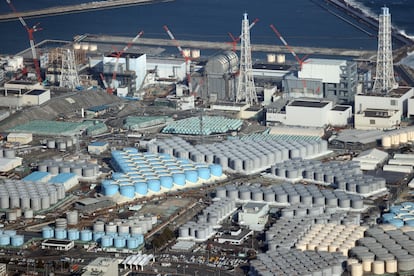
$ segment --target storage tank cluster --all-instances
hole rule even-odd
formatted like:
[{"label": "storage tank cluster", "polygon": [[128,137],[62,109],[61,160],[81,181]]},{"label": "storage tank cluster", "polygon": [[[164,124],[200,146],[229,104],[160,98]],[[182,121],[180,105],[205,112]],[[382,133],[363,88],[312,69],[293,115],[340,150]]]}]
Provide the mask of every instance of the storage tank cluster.
[{"label": "storage tank cluster", "polygon": [[66,137],[68,138],[49,139],[43,141],[43,145],[44,143],[48,149],[57,149],[60,151],[65,151],[70,148],[72,148],[75,144],[76,146],[76,137]]},{"label": "storage tank cluster", "polygon": [[197,221],[189,221],[182,225],[179,229],[179,239],[186,240],[193,240],[197,242],[201,242],[205,241],[209,238],[216,233],[214,229],[219,228],[222,220],[229,216],[236,211],[235,201],[226,199],[228,200],[220,200],[215,202],[211,205],[204,209],[201,214],[197,216]]},{"label": "storage tank cluster", "polygon": [[199,185],[223,177],[222,166],[214,164],[196,163],[184,158],[177,158],[165,153],[160,154],[156,153],[141,153],[135,148],[126,148],[122,151],[112,151],[112,164],[117,172],[112,174],[112,179],[102,180],[102,191],[104,195],[109,196],[117,195],[118,193],[126,198],[131,199],[137,196],[144,196],[151,192],[164,192],[172,189],[181,188],[187,185],[194,184]]},{"label": "storage tank cluster", "polygon": [[332,223],[326,224],[315,224],[305,233],[295,245],[296,248],[303,251],[308,250],[331,252],[341,252],[344,256],[348,256],[348,252],[354,248],[357,240],[364,237],[364,233],[367,229],[367,227],[349,224],[350,225],[344,225]]},{"label": "storage tank cluster", "polygon": [[88,160],[84,159],[79,159],[72,161],[65,160],[56,158],[56,160],[45,160],[38,164],[38,171],[43,172],[47,172],[52,175],[56,175],[60,173],[74,173],[79,177],[92,178],[96,178],[100,172],[98,164],[93,163]]},{"label": "storage tank cluster", "polygon": [[24,243],[24,235],[18,235],[15,230],[0,230],[0,246],[8,246],[21,247]]},{"label": "storage tank cluster", "polygon": [[[228,185],[216,188],[216,197],[224,199],[227,198],[240,202],[251,201],[265,202],[270,205],[281,206],[293,206],[300,205],[303,207],[321,206],[325,208],[348,210],[362,210],[364,206],[362,197],[358,195],[350,194],[340,190],[332,190],[326,189],[320,190],[316,185],[310,184],[309,185],[286,183],[260,187],[244,185]],[[307,214],[311,216],[311,208]]]},{"label": "storage tank cluster", "polygon": [[271,175],[291,181],[306,180],[311,182],[315,182],[319,184],[330,185],[335,188],[346,191],[350,193],[354,193],[366,196],[386,191],[386,179],[363,174],[361,170],[358,162],[351,161],[343,162],[334,161],[330,162],[322,162],[314,160],[304,160],[300,158],[293,159],[278,163],[271,167]]},{"label": "storage tank cluster", "polygon": [[341,253],[337,252],[333,253],[313,251],[302,251],[293,249],[291,250],[281,249],[277,251],[272,251],[265,253],[261,253],[257,255],[257,259],[250,261],[250,268],[249,275],[256,276],[274,275],[283,276],[290,276],[295,275],[308,276],[321,275],[340,276],[344,271],[343,265],[347,259]]},{"label": "storage tank cluster", "polygon": [[397,130],[389,131],[387,131],[385,135],[381,137],[381,143],[383,148],[387,149],[395,147],[400,147],[398,146],[406,144],[409,142],[413,142],[414,140],[414,128],[412,127],[405,127],[407,128],[402,128]]},{"label": "storage tank cluster", "polygon": [[414,269],[414,228],[410,227],[403,228],[403,230],[392,228],[388,230],[380,227],[373,227],[365,231],[365,236],[357,241],[355,247],[350,250],[348,263],[350,271],[355,271],[355,275],[362,275],[362,273],[372,273],[376,274],[393,273],[402,273],[399,275],[407,275],[408,271],[412,272]]},{"label": "storage tank cluster", "polygon": [[250,174],[265,170],[274,164],[293,158],[316,156],[327,152],[327,143],[325,140],[295,141],[284,141],[282,142],[270,139],[264,139],[261,141],[252,140],[248,139],[244,140],[231,140],[210,144],[203,144],[194,146],[179,137],[174,137],[170,139],[159,140],[153,143],[146,144],[148,152],[157,153],[166,153],[181,158],[189,158],[196,162],[203,162],[220,164],[224,170],[230,170],[241,173]]},{"label": "storage tank cluster", "polygon": [[60,200],[65,198],[65,189],[63,185],[42,183],[38,182],[31,182],[16,180],[4,180],[4,182],[0,182],[0,209],[12,209],[17,208],[23,210],[29,210],[37,211],[46,209],[55,204]]},{"label": "storage tank cluster", "polygon": [[382,214],[381,218],[383,223],[387,224],[391,224],[397,228],[403,227],[405,225],[414,227],[414,203],[410,202],[404,202],[400,204],[392,206],[389,208],[389,212],[385,213]]},{"label": "storage tank cluster", "polygon": [[[167,123],[167,126],[161,131],[164,133],[182,134],[191,135],[205,135],[225,133],[231,131],[241,130],[240,129],[243,123],[243,121],[239,119],[233,119],[220,116],[202,116],[201,120],[199,116],[198,116]],[[201,124],[200,119],[202,122],[203,127],[201,131]]]},{"label": "storage tank cluster", "polygon": [[16,157],[16,153],[15,149],[7,148],[0,148],[0,158],[14,158]]},{"label": "storage tank cluster", "polygon": [[85,242],[97,242],[103,247],[110,247],[121,248],[136,249],[144,243],[144,234],[145,234],[152,229],[152,218],[144,218],[132,217],[127,220],[120,220],[116,222],[110,222],[106,223],[102,221],[96,221],[93,225],[93,229],[79,230],[75,228],[67,228],[67,225],[72,224],[69,220],[62,218],[56,219],[55,228],[47,226],[42,228],[42,237],[46,239],[52,238],[61,239],[66,239]]}]

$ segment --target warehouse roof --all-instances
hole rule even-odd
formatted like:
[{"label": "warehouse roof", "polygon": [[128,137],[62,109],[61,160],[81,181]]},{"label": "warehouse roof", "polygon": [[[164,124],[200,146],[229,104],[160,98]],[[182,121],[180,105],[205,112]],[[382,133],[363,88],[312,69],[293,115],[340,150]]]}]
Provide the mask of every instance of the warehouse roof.
[{"label": "warehouse roof", "polygon": [[362,130],[350,129],[346,129],[341,131],[336,139],[336,140],[349,143],[359,143],[366,144],[375,142],[379,139],[381,139],[384,134],[385,133],[381,130]]},{"label": "warehouse roof", "polygon": [[50,175],[48,172],[44,172],[37,171],[33,172],[22,179],[24,181],[31,181],[35,182],[40,180]]},{"label": "warehouse roof", "polygon": [[77,175],[73,173],[61,173],[50,179],[49,183],[63,183],[75,177],[77,177]]},{"label": "warehouse roof", "polygon": [[90,144],[89,145],[89,146],[93,146],[100,147],[108,145],[108,142],[99,141],[95,141],[97,142],[94,142]]}]

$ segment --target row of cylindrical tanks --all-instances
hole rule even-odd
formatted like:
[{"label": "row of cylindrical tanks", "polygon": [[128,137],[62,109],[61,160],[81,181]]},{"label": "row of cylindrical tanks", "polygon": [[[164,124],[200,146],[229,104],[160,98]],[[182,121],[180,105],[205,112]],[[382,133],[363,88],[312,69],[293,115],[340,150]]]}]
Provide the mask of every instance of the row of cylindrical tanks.
[{"label": "row of cylindrical tanks", "polygon": [[384,178],[371,176],[372,175],[364,175],[360,169],[359,163],[351,161],[345,162],[327,162],[323,163],[319,161],[298,159],[292,159],[276,164],[271,167],[271,174],[280,178],[292,180],[304,180],[332,186],[338,189],[353,193],[365,195],[386,189],[386,182]]},{"label": "row of cylindrical tanks", "polygon": [[80,159],[73,162],[67,161],[46,160],[41,162],[38,166],[38,171],[43,172],[47,172],[52,175],[56,175],[60,173],[73,173],[80,177],[96,177],[99,173],[99,165],[92,163],[82,159]]},{"label": "row of cylindrical tanks", "polygon": [[275,184],[270,186],[264,187],[249,186],[243,185],[238,186],[232,185],[221,186],[216,189],[216,197],[221,198],[227,198],[239,201],[263,201],[273,205],[280,205],[284,206],[293,205],[311,206],[315,205],[320,206],[318,205],[347,209],[362,209],[364,208],[362,196],[349,194],[339,190],[334,191],[327,189],[319,190],[317,186],[312,184],[306,185],[300,184],[284,183],[282,184]]},{"label": "row of cylindrical tanks", "polygon": [[249,275],[256,276],[274,275],[283,276],[299,275],[304,276],[325,275],[336,276],[340,276],[344,271],[343,265],[346,260],[345,256],[338,252],[333,253],[312,251],[302,251],[294,249],[286,250],[288,249],[279,249],[281,250],[258,254],[255,260],[250,261],[250,268]]},{"label": "row of cylindrical tanks", "polygon": [[398,147],[399,145],[408,143],[409,142],[414,141],[414,128],[405,128],[394,131],[391,131],[385,135],[381,138],[381,143],[384,148]]},{"label": "row of cylindrical tanks", "polygon": [[12,246],[19,247],[23,245],[24,243],[24,235],[18,235],[15,230],[0,230],[0,246]]},{"label": "row of cylindrical tanks", "polygon": [[69,138],[50,139],[48,139],[41,141],[48,149],[57,149],[61,151],[65,151],[66,149],[70,148],[75,145],[76,145],[77,141],[77,138],[75,137],[67,137]]},{"label": "row of cylindrical tanks", "polygon": [[[370,228],[365,231],[365,236],[356,241],[356,246],[350,250],[349,255],[351,259],[349,263],[351,266],[351,270],[356,273],[352,275],[363,275],[359,272],[365,273],[378,272],[373,270],[375,264],[377,265],[376,270],[390,273],[394,273],[398,272],[403,273],[414,270],[414,228],[407,226],[405,228],[397,229],[391,226],[386,227],[376,227]],[[355,263],[360,263],[360,265],[352,265]]]},{"label": "row of cylindrical tanks", "polygon": [[403,202],[403,203],[396,205],[392,206],[389,208],[389,212],[385,213],[383,213],[381,217],[382,223],[394,225],[396,228],[400,228],[405,225],[414,227],[414,203],[410,202]]},{"label": "row of cylindrical tanks", "polygon": [[341,252],[344,256],[348,256],[348,252],[353,249],[357,240],[364,237],[364,233],[367,227],[351,224],[345,225],[330,223],[326,224],[315,224],[303,235],[295,245],[296,248],[303,251],[308,250],[312,250],[330,252]]},{"label": "row of cylindrical tanks", "polygon": [[0,184],[0,209],[11,209],[16,208],[25,209],[29,209],[36,211],[49,208],[49,207],[65,197],[65,189],[63,185],[57,184],[38,183],[16,180],[6,180]]},{"label": "row of cylindrical tanks", "polygon": [[7,148],[0,148],[0,158],[14,158],[16,157],[16,153],[15,149]]},{"label": "row of cylindrical tanks", "polygon": [[137,149],[133,148],[128,148],[123,151],[112,151],[112,163],[118,172],[112,174],[112,179],[107,179],[102,181],[102,193],[107,196],[112,196],[118,193],[127,198],[133,198],[137,195],[146,195],[150,192],[159,192],[163,189],[170,189],[178,187],[182,187],[189,183],[197,183],[209,181],[215,177],[222,177],[223,174],[221,166],[216,164],[207,164],[193,163],[186,159],[177,159],[167,154],[157,154],[139,153]]},{"label": "row of cylindrical tanks", "polygon": [[271,140],[264,140],[260,143],[250,140],[232,140],[214,144],[193,146],[181,138],[177,137],[158,141],[147,145],[147,151],[154,153],[166,153],[181,158],[191,159],[196,162],[203,162],[220,164],[224,170],[230,169],[234,171],[248,174],[260,171],[265,169],[276,163],[293,158],[303,158],[320,154],[327,151],[327,142],[323,140],[315,141],[284,141],[283,143]]},{"label": "row of cylindrical tanks", "polygon": [[[184,134],[197,135],[209,135],[213,133],[225,133],[230,131],[239,130],[244,122],[239,119],[234,119],[228,118],[221,116],[204,116],[202,117],[193,117],[187,118],[180,120],[167,123],[167,126],[161,131],[164,133]],[[202,120],[203,128],[200,127]]]},{"label": "row of cylindrical tanks", "polygon": [[213,233],[215,233],[214,229],[218,227],[222,220],[227,217],[236,210],[235,202],[232,200],[227,200],[223,200],[215,201],[213,204],[205,208],[200,215],[197,216],[197,222],[193,221],[189,221],[182,225],[179,229],[179,238],[192,240],[203,241],[207,240]]},{"label": "row of cylindrical tanks", "polygon": [[102,221],[96,221],[93,225],[93,232],[97,232],[118,233],[120,235],[124,235],[129,234],[133,235],[138,234],[145,234],[152,229],[152,222],[151,218],[139,218],[135,219],[131,218],[130,220],[123,220],[121,223],[111,222],[106,223]]},{"label": "row of cylindrical tanks", "polygon": [[47,239],[56,238],[54,239],[62,240],[66,239],[75,241],[88,242],[95,242],[99,243],[103,247],[109,247],[122,248],[135,249],[144,243],[144,238],[143,234],[121,234],[114,232],[95,232],[91,230],[87,229],[83,230],[79,230],[75,228],[65,229],[67,228],[54,228],[47,226],[42,228],[42,238]]}]

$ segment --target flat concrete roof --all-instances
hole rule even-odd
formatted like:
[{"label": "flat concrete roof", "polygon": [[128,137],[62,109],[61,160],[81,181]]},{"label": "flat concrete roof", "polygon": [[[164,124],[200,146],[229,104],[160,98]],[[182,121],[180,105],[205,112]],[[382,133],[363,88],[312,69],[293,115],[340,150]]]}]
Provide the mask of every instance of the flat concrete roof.
[{"label": "flat concrete roof", "polygon": [[298,106],[314,108],[321,108],[327,105],[328,103],[329,102],[311,101],[295,100],[288,105],[293,106]]},{"label": "flat concrete roof", "polygon": [[352,107],[350,106],[336,105],[338,106],[333,107],[332,110],[337,111],[344,111]]},{"label": "flat concrete roof", "polygon": [[33,89],[35,90],[32,90],[25,94],[28,95],[40,95],[46,92],[48,90],[37,89]]}]

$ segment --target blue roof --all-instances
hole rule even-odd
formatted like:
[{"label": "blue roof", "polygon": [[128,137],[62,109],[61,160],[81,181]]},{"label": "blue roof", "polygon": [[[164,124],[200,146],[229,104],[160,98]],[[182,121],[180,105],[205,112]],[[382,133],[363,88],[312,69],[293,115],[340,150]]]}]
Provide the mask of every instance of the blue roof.
[{"label": "blue roof", "polygon": [[49,174],[48,172],[44,172],[37,171],[33,172],[22,179],[24,181],[32,181],[34,182],[39,181],[48,176],[49,176]]},{"label": "blue roof", "polygon": [[108,145],[108,142],[99,141],[95,141],[97,142],[94,142],[88,145],[93,146],[103,146]]},{"label": "blue roof", "polygon": [[59,174],[49,180],[49,183],[63,183],[77,176],[73,173],[62,173],[60,174]]}]

